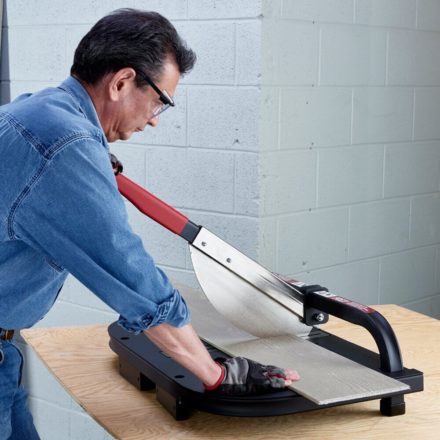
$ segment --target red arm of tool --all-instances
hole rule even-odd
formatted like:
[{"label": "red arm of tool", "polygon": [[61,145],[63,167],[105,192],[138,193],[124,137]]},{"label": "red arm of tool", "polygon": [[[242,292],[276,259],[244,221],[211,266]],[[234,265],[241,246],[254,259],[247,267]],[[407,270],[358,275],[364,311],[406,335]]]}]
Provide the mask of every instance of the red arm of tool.
[{"label": "red arm of tool", "polygon": [[119,192],[125,197],[143,213],[177,235],[181,235],[185,227],[189,222],[189,219],[181,213],[126,177],[120,173],[116,176]]}]

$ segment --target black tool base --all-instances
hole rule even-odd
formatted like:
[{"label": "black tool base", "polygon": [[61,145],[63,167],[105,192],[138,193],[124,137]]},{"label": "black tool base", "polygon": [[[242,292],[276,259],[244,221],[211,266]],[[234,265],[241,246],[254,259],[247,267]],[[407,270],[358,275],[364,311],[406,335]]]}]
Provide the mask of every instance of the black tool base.
[{"label": "black tool base", "polygon": [[[162,352],[143,334],[135,336],[127,332],[114,322],[109,327],[111,349],[118,354],[120,374],[141,391],[156,390],[156,398],[176,420],[184,420],[190,417],[193,410],[199,410],[221,415],[234,416],[271,416],[301,412],[369,400],[381,399],[380,410],[383,415],[392,416],[405,413],[404,394],[423,390],[423,374],[416,370],[405,369],[399,373],[395,373],[389,376],[409,385],[411,389],[405,392],[391,395],[383,395],[372,398],[352,400],[328,405],[318,405],[290,390],[281,391],[257,396],[237,397],[224,396],[205,392],[201,382],[191,373]],[[340,354],[366,366],[380,371],[380,360],[377,354],[330,334],[319,330],[314,330],[309,341]],[[226,357],[223,353],[206,342],[205,344],[212,357]]]}]

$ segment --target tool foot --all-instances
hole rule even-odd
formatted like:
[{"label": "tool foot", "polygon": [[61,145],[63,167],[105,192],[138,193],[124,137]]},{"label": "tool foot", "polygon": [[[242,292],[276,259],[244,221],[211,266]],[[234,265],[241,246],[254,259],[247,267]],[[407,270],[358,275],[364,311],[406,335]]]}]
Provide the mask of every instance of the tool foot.
[{"label": "tool foot", "polygon": [[405,404],[403,395],[400,395],[381,399],[380,404],[380,410],[381,414],[388,416],[394,416],[401,415],[405,414]]}]

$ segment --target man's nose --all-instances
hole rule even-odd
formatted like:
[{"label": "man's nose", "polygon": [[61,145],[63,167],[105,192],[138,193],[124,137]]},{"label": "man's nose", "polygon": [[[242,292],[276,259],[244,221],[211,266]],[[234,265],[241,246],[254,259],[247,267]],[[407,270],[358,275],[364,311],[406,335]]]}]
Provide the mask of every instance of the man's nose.
[{"label": "man's nose", "polygon": [[157,116],[152,118],[148,121],[148,123],[147,124],[153,127],[156,127],[158,125],[159,119]]}]

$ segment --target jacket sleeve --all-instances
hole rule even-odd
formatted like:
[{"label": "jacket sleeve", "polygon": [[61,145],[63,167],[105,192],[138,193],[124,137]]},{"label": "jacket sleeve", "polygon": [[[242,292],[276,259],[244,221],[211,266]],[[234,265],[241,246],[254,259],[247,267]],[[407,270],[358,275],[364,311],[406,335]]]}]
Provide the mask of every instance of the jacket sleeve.
[{"label": "jacket sleeve", "polygon": [[145,250],[139,237],[131,230],[123,200],[118,190],[111,166],[107,149],[98,142],[89,138],[74,141],[66,145],[49,160],[42,158],[40,169],[35,175],[28,192],[22,199],[15,212],[13,222],[16,236],[65,268],[106,303],[121,315],[119,321],[124,328],[137,334],[143,330],[165,322],[178,327],[187,323],[191,317],[185,302],[177,290],[173,288],[167,277],[154,263],[151,257]]}]

